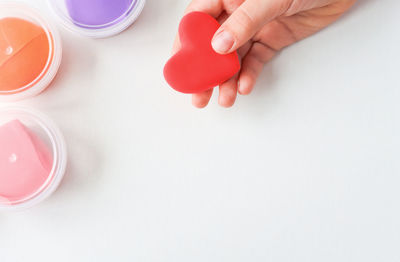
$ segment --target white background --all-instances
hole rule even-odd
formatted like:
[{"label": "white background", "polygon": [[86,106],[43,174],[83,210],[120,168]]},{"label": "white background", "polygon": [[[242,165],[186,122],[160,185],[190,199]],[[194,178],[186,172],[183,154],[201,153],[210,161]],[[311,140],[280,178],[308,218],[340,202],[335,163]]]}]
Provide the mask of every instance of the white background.
[{"label": "white background", "polygon": [[[162,68],[170,53],[170,48],[182,13],[188,1],[166,0],[149,0],[140,19],[124,33],[110,39],[96,40],[82,38],[60,28],[64,44],[64,57],[58,76],[49,89],[38,97],[22,103],[41,109],[57,122],[65,135],[69,149],[69,166],[64,180],[58,191],[41,205],[25,212],[0,214],[0,262],[66,261],[104,261],[233,262],[240,261],[309,262],[400,261],[400,118],[400,61],[400,2],[396,0],[362,0],[341,20],[321,33],[285,50],[266,67],[253,95],[239,98],[232,110],[217,107],[215,97],[208,109],[200,110],[191,107],[190,97],[175,92],[163,81]],[[45,2],[30,0],[45,13],[50,13]]]}]

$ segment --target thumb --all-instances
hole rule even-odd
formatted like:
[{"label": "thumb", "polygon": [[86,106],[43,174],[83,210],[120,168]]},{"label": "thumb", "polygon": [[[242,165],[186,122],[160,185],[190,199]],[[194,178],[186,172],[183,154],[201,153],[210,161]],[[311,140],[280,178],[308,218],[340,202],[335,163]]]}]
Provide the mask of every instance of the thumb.
[{"label": "thumb", "polygon": [[242,3],[221,26],[214,36],[212,42],[213,49],[218,53],[225,54],[233,52],[243,45],[249,40],[266,24],[272,20],[286,12],[290,6],[290,5],[293,0],[247,0]]}]

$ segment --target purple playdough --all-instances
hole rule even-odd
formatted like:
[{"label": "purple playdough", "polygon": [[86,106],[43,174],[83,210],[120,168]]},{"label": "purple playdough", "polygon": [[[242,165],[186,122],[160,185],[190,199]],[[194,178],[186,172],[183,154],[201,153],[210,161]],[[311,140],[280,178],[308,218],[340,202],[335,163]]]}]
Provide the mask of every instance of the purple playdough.
[{"label": "purple playdough", "polygon": [[113,24],[117,23],[129,13],[132,6],[132,4],[136,0],[65,0],[68,11],[70,16],[78,26],[79,25],[83,27],[88,26],[105,26],[109,24]]}]

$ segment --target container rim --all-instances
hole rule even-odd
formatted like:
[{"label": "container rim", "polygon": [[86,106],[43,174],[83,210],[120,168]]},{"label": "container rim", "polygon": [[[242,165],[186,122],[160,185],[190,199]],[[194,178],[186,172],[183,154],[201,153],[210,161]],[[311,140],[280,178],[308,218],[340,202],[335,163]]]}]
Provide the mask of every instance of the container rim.
[{"label": "container rim", "polygon": [[49,85],[56,75],[61,63],[62,57],[62,45],[60,36],[56,28],[52,25],[34,8],[29,5],[23,3],[6,1],[0,3],[0,14],[10,12],[10,17],[26,18],[35,22],[45,31],[49,44],[49,55],[45,66],[40,74],[30,83],[20,88],[8,91],[0,91],[0,102],[5,102],[16,101],[35,96],[43,91]]},{"label": "container rim", "polygon": [[0,106],[0,115],[18,115],[27,118],[39,126],[44,132],[50,141],[53,154],[53,165],[49,176],[42,186],[34,193],[23,199],[7,204],[0,203],[0,211],[9,210],[19,210],[28,208],[38,204],[48,197],[56,190],[65,174],[67,163],[67,148],[65,139],[57,125],[49,118],[41,112],[26,106],[18,106],[11,105],[7,106]]},{"label": "container rim", "polygon": [[48,4],[53,13],[63,26],[68,30],[72,32],[80,34],[87,37],[94,38],[106,38],[120,33],[126,29],[137,20],[143,9],[147,0],[134,0],[126,11],[120,16],[114,20],[108,23],[100,25],[88,25],[75,22],[58,7],[55,0],[47,0]]}]

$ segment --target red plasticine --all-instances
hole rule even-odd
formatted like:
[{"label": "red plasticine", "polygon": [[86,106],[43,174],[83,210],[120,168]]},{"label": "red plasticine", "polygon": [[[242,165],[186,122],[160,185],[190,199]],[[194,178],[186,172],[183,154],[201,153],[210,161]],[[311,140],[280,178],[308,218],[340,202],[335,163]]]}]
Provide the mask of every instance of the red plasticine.
[{"label": "red plasticine", "polygon": [[168,61],[164,68],[164,77],[171,87],[180,92],[185,93],[199,93],[210,89],[223,83],[235,75],[240,69],[240,62],[236,52],[225,55],[218,54],[213,49],[211,43],[213,36],[221,25],[213,17],[205,13],[199,12],[193,12],[186,15],[182,20],[179,27],[179,35],[182,48]]}]

